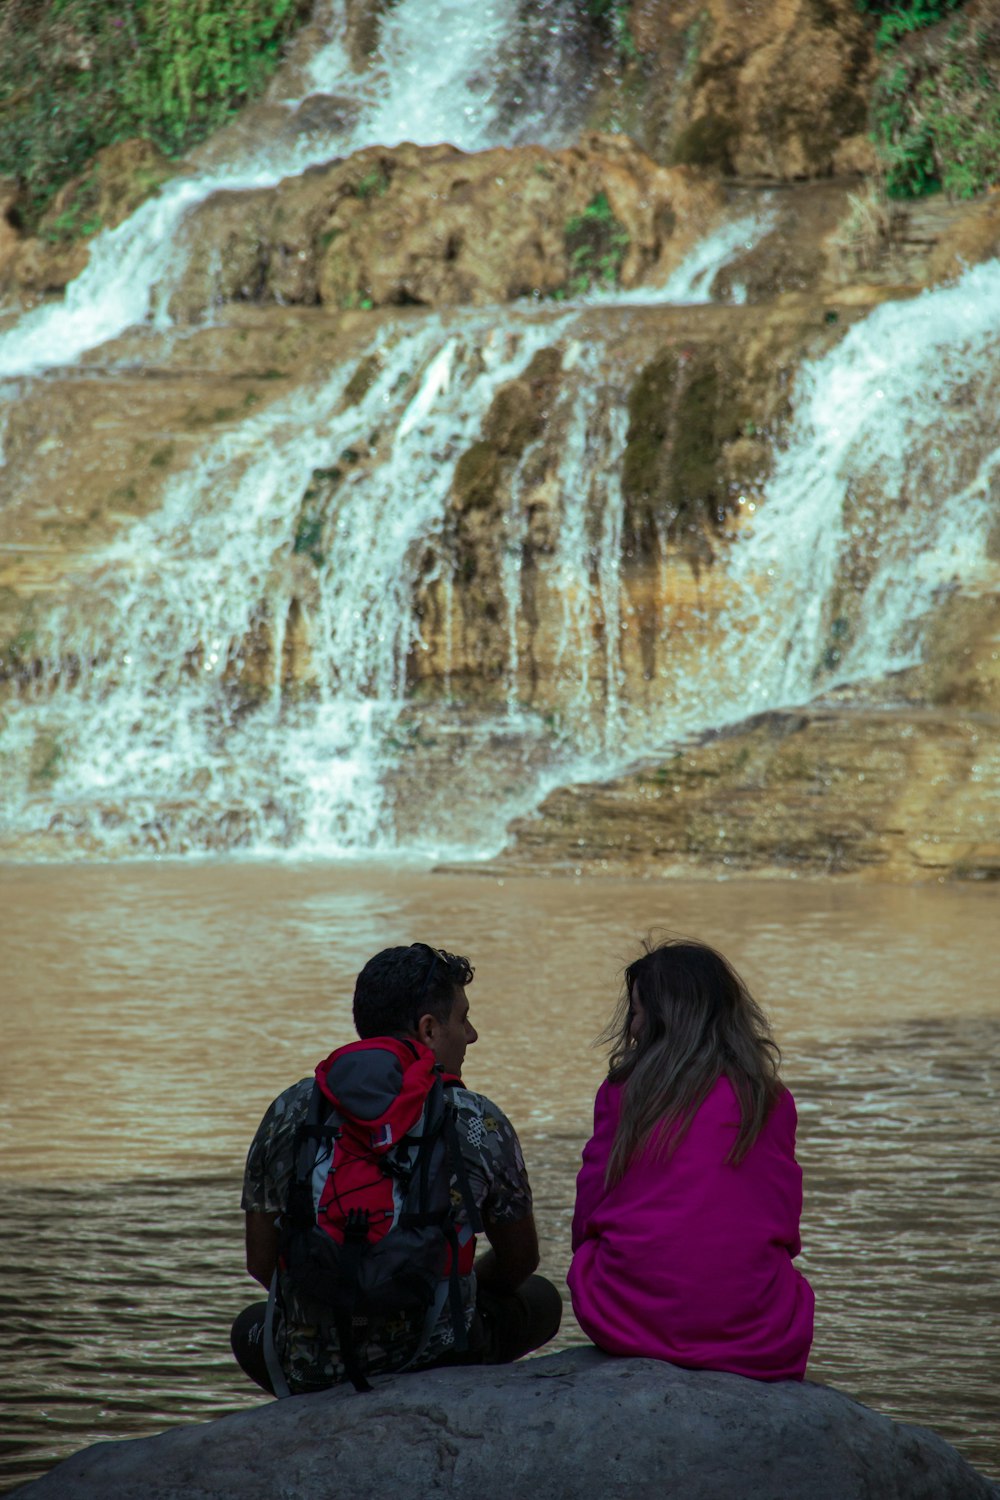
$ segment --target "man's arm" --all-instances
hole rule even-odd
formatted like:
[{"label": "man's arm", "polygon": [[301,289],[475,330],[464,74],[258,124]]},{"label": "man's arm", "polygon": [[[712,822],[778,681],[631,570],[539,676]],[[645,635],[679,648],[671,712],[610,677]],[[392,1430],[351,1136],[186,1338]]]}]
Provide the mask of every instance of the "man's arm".
[{"label": "man's arm", "polygon": [[279,1236],[276,1224],[277,1216],[258,1211],[246,1211],[246,1263],[249,1274],[263,1286],[269,1288],[278,1259]]},{"label": "man's arm", "polygon": [[475,1268],[477,1279],[484,1288],[498,1295],[510,1295],[536,1270],[539,1263],[539,1253],[537,1233],[533,1214],[514,1221],[493,1220],[484,1215],[484,1232],[491,1248],[476,1259]]}]

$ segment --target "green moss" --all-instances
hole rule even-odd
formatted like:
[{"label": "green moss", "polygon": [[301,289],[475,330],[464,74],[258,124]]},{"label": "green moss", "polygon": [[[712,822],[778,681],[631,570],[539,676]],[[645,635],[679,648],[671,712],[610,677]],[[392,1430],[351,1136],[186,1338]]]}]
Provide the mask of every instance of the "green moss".
[{"label": "green moss", "polygon": [[453,487],[455,506],[460,511],[486,509],[495,503],[511,472],[530,444],[543,434],[562,368],[562,357],[558,349],[550,347],[537,351],[523,374],[497,389],[483,425],[483,438],[462,454],[456,466]]},{"label": "green moss", "polygon": [[[333,506],[335,493],[344,475],[344,467],[337,464],[314,470],[303,496],[293,535],[292,554],[308,556],[317,568],[323,566],[326,560],[324,545],[327,525]],[[345,467],[356,463],[360,456],[356,450],[346,449],[340,455]]]},{"label": "green moss", "polygon": [[77,187],[70,202],[62,212],[40,227],[40,235],[46,242],[55,244],[68,242],[97,233],[102,226],[100,217],[95,210],[98,193],[97,177],[91,172],[83,178]]},{"label": "green moss", "polygon": [[614,45],[621,58],[627,62],[636,60],[639,55],[629,24],[629,15],[631,0],[583,0],[582,9],[601,37]]},{"label": "green moss", "polygon": [[671,351],[646,367],[635,382],[628,397],[629,426],[622,470],[622,485],[627,501],[644,504],[659,491],[661,456],[670,431],[670,418],[679,370],[677,356]]},{"label": "green moss", "polygon": [[64,752],[61,743],[53,736],[41,733],[37,738],[33,747],[30,766],[30,775],[31,783],[36,786],[46,786],[51,784],[57,777]]},{"label": "green moss", "polygon": [[556,348],[547,348],[537,352],[521,377],[502,386],[496,393],[484,425],[484,434],[505,457],[519,458],[529,443],[541,435],[544,430],[551,397],[561,369],[561,355]]},{"label": "green moss", "polygon": [[602,191],[595,196],[581,213],[570,217],[564,227],[564,238],[571,269],[570,277],[560,292],[565,296],[579,296],[595,285],[613,287],[619,283],[621,266],[630,242],[628,233],[612,212],[606,193]]},{"label": "green moss", "polygon": [[[133,136],[144,136],[169,155],[179,154],[223,124],[242,102],[260,92],[280,60],[286,42],[311,11],[310,0],[243,0],[236,25],[229,0],[132,0],[117,6],[105,0],[8,0],[0,17],[0,175],[14,176],[21,186],[20,213],[25,226],[32,229],[58,189],[77,175],[103,146]],[[61,233],[81,233],[85,218],[65,223]]]},{"label": "green moss", "polygon": [[325,559],[321,544],[323,536],[324,524],[322,516],[315,512],[304,508],[298,519],[293,541],[293,554],[308,555],[317,567],[321,566]]},{"label": "green moss", "polygon": [[752,421],[736,399],[734,375],[718,356],[707,350],[685,350],[682,354],[670,349],[642,369],[628,396],[629,424],[621,474],[629,528],[643,549],[650,549],[659,534],[674,543],[682,541],[698,556],[707,552],[706,535],[720,527],[736,502],[726,475],[723,453],[727,445],[742,435]]},{"label": "green moss", "polygon": [[362,199],[383,196],[391,183],[388,174],[380,169],[374,169],[361,178],[355,187],[355,195]]},{"label": "green moss", "polygon": [[461,455],[456,466],[453,487],[456,504],[460,510],[487,509],[493,504],[502,475],[499,450],[493,442],[481,439]]},{"label": "green moss", "polygon": [[737,132],[736,123],[720,115],[710,112],[692,121],[678,136],[674,142],[671,154],[672,163],[678,165],[692,165],[721,172],[726,175],[735,175],[732,151]]},{"label": "green moss", "polygon": [[6,642],[0,650],[0,676],[14,676],[30,664],[36,640],[36,630],[25,623]]}]

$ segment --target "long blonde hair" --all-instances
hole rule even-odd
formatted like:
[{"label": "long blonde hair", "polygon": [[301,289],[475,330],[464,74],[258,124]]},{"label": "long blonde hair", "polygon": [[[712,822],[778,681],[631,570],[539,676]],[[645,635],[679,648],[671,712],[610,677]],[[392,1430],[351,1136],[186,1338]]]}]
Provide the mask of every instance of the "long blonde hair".
[{"label": "long blonde hair", "polygon": [[[781,1051],[771,1037],[767,1019],[738,974],[720,953],[698,941],[672,938],[656,944],[644,942],[644,955],[627,967],[621,996],[613,1018],[598,1040],[613,1044],[609,1060],[609,1082],[624,1085],[620,1117],[606,1173],[609,1186],[621,1178],[632,1159],[656,1135],[656,1148],[668,1158],[680,1143],[697,1111],[721,1075],[729,1079],[740,1105],[741,1123],[726,1161],[736,1164],[748,1154],[783,1087],[777,1077]],[[645,1022],[637,1038],[631,1035],[634,995],[641,1004]]]}]

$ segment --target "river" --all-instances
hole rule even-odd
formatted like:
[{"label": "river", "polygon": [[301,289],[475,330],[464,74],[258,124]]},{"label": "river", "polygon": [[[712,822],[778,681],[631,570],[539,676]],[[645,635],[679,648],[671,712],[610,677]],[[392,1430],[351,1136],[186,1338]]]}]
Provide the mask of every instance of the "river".
[{"label": "river", "polygon": [[[802,1266],[818,1292],[817,1334],[808,1373],[897,1418],[934,1427],[985,1473],[1000,1477],[996,1248],[1000,1232],[1000,996],[996,982],[996,896],[984,888],[864,886],[832,883],[615,881],[431,873],[403,865],[169,861],[110,865],[0,867],[3,1056],[0,1062],[0,1177],[4,1190],[0,1486],[29,1479],[85,1444],[217,1416],[258,1402],[228,1354],[228,1322],[255,1290],[242,1271],[240,1175],[247,1142],[271,1097],[349,1034],[352,979],[366,958],[386,944],[423,939],[468,954],[478,970],[470,997],[480,1039],[467,1058],[466,1080],[501,1103],[520,1130],[534,1185],[545,1272],[564,1284],[575,1173],[603,1060],[591,1043],[614,1002],[621,968],[648,929],[695,934],[719,945],[743,972],[770,1013],[800,1114],[799,1149],[806,1182]],[[582,1338],[567,1308],[560,1345]]]}]

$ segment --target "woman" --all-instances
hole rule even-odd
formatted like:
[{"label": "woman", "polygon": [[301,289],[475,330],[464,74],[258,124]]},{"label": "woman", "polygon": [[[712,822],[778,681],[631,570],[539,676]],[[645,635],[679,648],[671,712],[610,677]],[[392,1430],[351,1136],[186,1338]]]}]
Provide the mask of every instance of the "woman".
[{"label": "woman", "polygon": [[620,1005],[602,1038],[613,1042],[609,1074],[596,1096],[594,1133],[583,1153],[573,1225],[574,1256],[568,1278],[576,1317],[591,1340],[611,1354],[657,1357],[690,1368],[715,1369],[766,1380],[803,1377],[812,1336],[814,1299],[810,1286],[792,1264],[800,1250],[801,1172],[794,1155],[796,1112],[792,1096],[778,1080],[779,1050],[770,1037],[765,1016],[724,957],[700,942],[672,940],[650,948],[627,969]]}]

